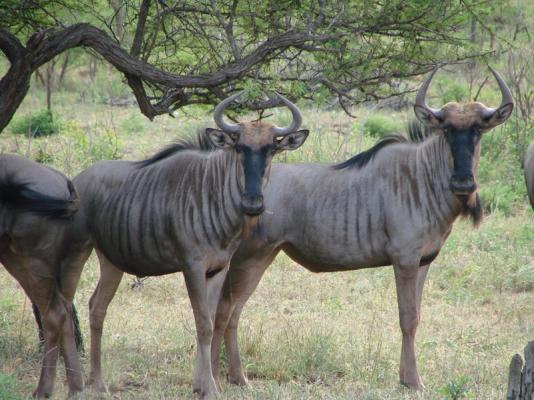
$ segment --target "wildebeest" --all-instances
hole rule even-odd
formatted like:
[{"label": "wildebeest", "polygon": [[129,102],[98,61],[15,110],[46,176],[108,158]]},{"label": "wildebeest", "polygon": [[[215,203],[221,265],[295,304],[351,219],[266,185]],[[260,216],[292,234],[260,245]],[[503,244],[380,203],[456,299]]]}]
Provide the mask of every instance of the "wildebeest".
[{"label": "wildebeest", "polygon": [[532,142],[527,149],[525,154],[524,165],[524,175],[527,188],[528,195],[532,206],[534,209],[534,142]]},{"label": "wildebeest", "polygon": [[431,262],[436,258],[450,232],[457,217],[461,215],[471,216],[475,224],[479,224],[482,214],[475,178],[480,152],[480,140],[483,133],[504,122],[511,114],[513,107],[510,91],[498,73],[492,70],[502,93],[502,104],[495,110],[476,102],[464,104],[448,103],[440,109],[431,109],[425,102],[426,93],[435,71],[424,82],[418,92],[414,108],[418,119],[432,129],[432,134],[420,143],[409,143],[398,137],[386,138],[370,149],[340,164],[272,164],[272,184],[265,191],[266,210],[251,237],[242,243],[232,258],[217,310],[212,351],[213,372],[217,377],[219,348],[223,338],[227,349],[229,382],[246,384],[240,361],[237,339],[238,320],[245,303],[258,284],[262,275],[281,249],[298,263],[313,272],[335,272],[390,265],[394,266],[401,331],[403,336],[400,366],[400,382],[412,388],[421,389],[423,385],[417,370],[414,339],[420,318],[420,308],[423,285]]},{"label": "wildebeest", "polygon": [[278,98],[292,111],[293,121],[288,127],[278,127],[266,121],[259,121],[231,124],[223,121],[223,113],[226,107],[241,94],[238,93],[221,102],[214,111],[214,119],[220,130],[207,128],[199,144],[180,142],[141,162],[117,161],[100,162],[82,172],[73,180],[80,197],[80,209],[75,219],[84,221],[90,238],[81,256],[81,264],[75,269],[80,269],[94,247],[100,262],[101,276],[90,302],[91,364],[89,384],[102,391],[106,390],[101,371],[101,340],[103,323],[107,308],[116,291],[124,272],[139,276],[153,276],[179,272],[183,272],[194,314],[197,332],[197,356],[194,378],[194,390],[200,393],[202,398],[218,394],[211,370],[210,350],[213,328],[213,316],[219,295],[209,298],[208,291],[218,293],[228,269],[229,262],[241,239],[255,222],[264,209],[262,192],[268,178],[272,155],[280,151],[296,149],[306,141],[308,130],[298,130],[302,118],[296,106],[283,97]]},{"label": "wildebeest", "polygon": [[69,390],[69,394],[73,395],[83,389],[83,381],[79,358],[76,349],[72,320],[71,303],[80,274],[70,272],[68,266],[73,261],[69,255],[74,250],[69,242],[72,237],[67,237],[67,229],[72,225],[72,218],[78,208],[77,194],[71,182],[63,174],[16,155],[4,154],[0,156],[0,261],[11,275],[18,281],[41,315],[44,329],[44,355],[39,382],[33,396],[39,398],[49,397],[52,393],[56,371],[56,365],[60,350],[64,359]]}]

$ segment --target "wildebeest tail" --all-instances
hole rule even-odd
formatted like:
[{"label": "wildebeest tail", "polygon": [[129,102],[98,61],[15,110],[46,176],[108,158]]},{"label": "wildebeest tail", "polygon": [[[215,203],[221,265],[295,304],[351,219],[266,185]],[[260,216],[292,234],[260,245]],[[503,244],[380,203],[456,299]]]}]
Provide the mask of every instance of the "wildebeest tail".
[{"label": "wildebeest tail", "polygon": [[78,209],[78,197],[71,180],[66,181],[70,194],[69,198],[61,198],[47,195],[32,189],[25,183],[14,182],[9,179],[0,182],[0,202],[16,210],[30,212],[39,215],[60,218],[70,217],[76,213]]}]

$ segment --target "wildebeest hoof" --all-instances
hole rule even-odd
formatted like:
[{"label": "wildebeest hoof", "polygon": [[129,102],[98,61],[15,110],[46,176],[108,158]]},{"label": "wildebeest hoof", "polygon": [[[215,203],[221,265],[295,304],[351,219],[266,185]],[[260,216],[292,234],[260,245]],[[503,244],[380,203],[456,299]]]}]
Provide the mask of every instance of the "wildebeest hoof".
[{"label": "wildebeest hoof", "polygon": [[249,385],[249,383],[247,379],[244,375],[240,375],[232,376],[229,375],[228,378],[228,382],[231,384],[235,385],[248,387]]},{"label": "wildebeest hoof", "polygon": [[418,376],[418,378],[411,380],[401,380],[400,383],[408,388],[419,391],[422,391],[425,387],[420,378]]},{"label": "wildebeest hoof", "polygon": [[211,391],[203,393],[199,393],[199,396],[200,400],[216,400],[220,398],[220,394],[218,390],[217,391],[216,389]]},{"label": "wildebeest hoof", "polygon": [[99,393],[101,393],[110,394],[110,393],[107,386],[102,379],[90,379],[87,383],[87,387],[88,387],[93,391]]},{"label": "wildebeest hoof", "polygon": [[32,397],[34,399],[45,399],[50,398],[52,394],[51,391],[40,391],[37,389],[33,392]]},{"label": "wildebeest hoof", "polygon": [[80,400],[84,398],[83,392],[79,390],[75,390],[77,391],[69,391],[67,398],[70,400]]}]

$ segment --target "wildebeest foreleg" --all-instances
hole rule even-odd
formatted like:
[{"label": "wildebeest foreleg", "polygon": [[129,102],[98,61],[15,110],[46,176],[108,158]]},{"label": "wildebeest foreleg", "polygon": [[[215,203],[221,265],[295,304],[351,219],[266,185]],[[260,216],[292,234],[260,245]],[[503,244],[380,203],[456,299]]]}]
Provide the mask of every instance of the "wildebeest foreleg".
[{"label": "wildebeest foreleg", "polygon": [[[211,321],[213,326],[218,303],[220,298],[221,290],[225,280],[226,275],[228,271],[228,265],[226,267],[218,271],[214,275],[210,274],[206,274],[207,280],[207,291],[209,310]],[[196,358],[194,378],[193,388],[194,392],[201,392],[201,371],[199,370],[201,363],[199,359],[201,352],[197,352]],[[213,374],[214,378],[218,388],[220,388],[217,375]]]},{"label": "wildebeest foreleg", "polygon": [[197,264],[188,269],[184,269],[184,276],[195,320],[197,335],[197,351],[193,389],[200,392],[201,399],[205,399],[211,397],[218,397],[219,393],[214,380],[211,367],[210,356],[210,350],[213,334],[213,325],[209,309],[206,278],[203,265]]},{"label": "wildebeest foreleg", "polygon": [[418,289],[418,277],[419,265],[405,266],[394,265],[399,313],[400,325],[402,333],[402,343],[400,367],[400,382],[409,387],[418,390],[422,389],[423,385],[417,370],[415,351],[415,336],[420,317],[419,312],[420,297]]},{"label": "wildebeest foreleg", "polygon": [[220,298],[221,290],[225,280],[228,270],[228,265],[211,277],[207,277],[207,291],[209,308],[210,312],[210,316],[213,324],[214,321],[218,303]]},{"label": "wildebeest foreleg", "polygon": [[239,318],[245,304],[257,286],[266,269],[271,263],[278,252],[269,252],[259,257],[256,251],[254,258],[241,257],[238,251],[234,256],[222,290],[217,310],[215,321],[214,335],[212,343],[212,367],[214,376],[219,376],[219,348],[224,337],[228,361],[228,381],[233,384],[242,385],[247,385],[247,381],[242,368],[238,346],[237,333]]},{"label": "wildebeest foreleg", "polygon": [[429,270],[430,264],[419,267],[417,281],[417,309],[420,320],[421,314],[421,304],[424,285]]},{"label": "wildebeest foreleg", "polygon": [[90,307],[90,321],[91,343],[90,355],[91,361],[91,368],[90,377],[87,384],[91,386],[95,391],[102,392],[107,392],[107,388],[102,378],[101,361],[101,342],[104,320],[109,304],[113,298],[123,276],[123,272],[117,268],[102,254],[97,250],[100,266],[100,278],[97,287],[90,300],[89,309]]}]

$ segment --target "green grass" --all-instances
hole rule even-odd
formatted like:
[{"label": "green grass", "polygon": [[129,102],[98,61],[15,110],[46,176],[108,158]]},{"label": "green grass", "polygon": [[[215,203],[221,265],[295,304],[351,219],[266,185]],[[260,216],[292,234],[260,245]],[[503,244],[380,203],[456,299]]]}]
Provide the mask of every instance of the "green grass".
[{"label": "green grass", "polygon": [[[421,393],[415,393],[397,384],[401,334],[398,325],[396,298],[392,268],[385,268],[317,275],[308,272],[283,255],[279,256],[265,276],[243,312],[239,333],[244,367],[250,379],[250,388],[239,388],[223,384],[223,399],[448,399],[452,398],[501,399],[505,397],[508,364],[513,354],[520,351],[534,336],[534,214],[528,206],[512,156],[505,156],[497,166],[489,157],[481,163],[479,187],[494,190],[502,181],[512,194],[495,206],[477,231],[464,221],[458,222],[440,255],[433,264],[424,293],[421,322],[417,337],[418,363],[426,389]],[[194,399],[191,389],[195,350],[194,322],[182,275],[176,275],[147,279],[142,290],[130,290],[128,277],[124,279],[109,309],[103,341],[103,359],[105,376],[115,399]],[[72,176],[99,159],[116,158],[137,159],[145,157],[184,134],[194,133],[199,127],[213,124],[210,117],[197,108],[171,118],[164,115],[151,122],[140,117],[136,107],[114,108],[98,102],[70,104],[73,98],[58,96],[57,112],[62,121],[58,135],[30,140],[7,132],[0,137],[0,151],[16,152],[55,166]],[[30,306],[17,283],[0,268],[0,399],[27,398],[38,380],[40,359],[37,347],[37,333]],[[368,119],[369,111],[359,110],[356,122],[339,111],[304,110],[304,126],[312,132],[308,141],[300,150],[276,156],[278,161],[340,161],[372,145],[375,139],[365,134],[360,122]],[[98,278],[97,259],[92,255],[83,273],[76,299],[85,339],[88,345],[88,301]],[[55,398],[66,396],[64,372],[60,366]],[[39,98],[32,95],[25,100],[21,115],[40,104]],[[288,123],[289,113],[275,109],[273,120],[280,124]],[[497,137],[485,142],[484,152],[490,154],[499,143]],[[89,370],[89,360],[85,355],[82,361],[86,376]],[[100,398],[88,392],[86,399]]]}]

